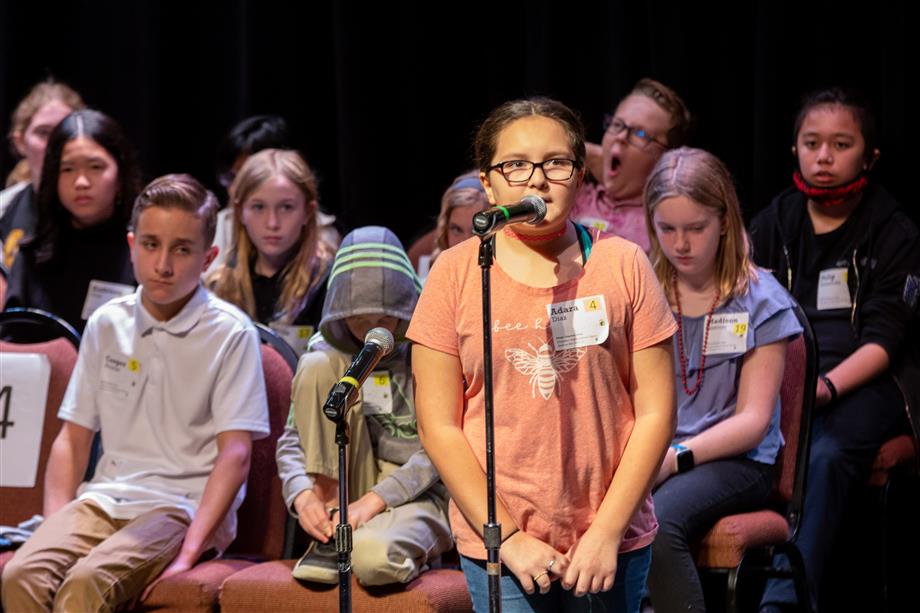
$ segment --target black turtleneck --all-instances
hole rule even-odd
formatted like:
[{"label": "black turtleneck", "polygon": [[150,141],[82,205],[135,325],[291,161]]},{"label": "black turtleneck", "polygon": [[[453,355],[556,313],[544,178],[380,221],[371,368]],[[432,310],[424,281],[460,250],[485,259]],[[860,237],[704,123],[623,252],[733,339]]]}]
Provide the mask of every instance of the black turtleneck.
[{"label": "black turtleneck", "polygon": [[11,275],[5,308],[16,307],[30,307],[46,310],[64,319],[82,333],[86,322],[81,316],[88,288],[92,280],[104,281],[136,286],[123,222],[112,219],[87,229],[77,229],[70,226],[63,228],[58,238],[53,257],[46,262],[36,263],[33,249],[24,246],[16,260]]},{"label": "black turtleneck", "polygon": [[[276,319],[276,310],[281,293],[283,280],[282,271],[278,271],[275,275],[269,277],[256,273],[254,264],[250,266],[250,270],[253,293],[256,309],[257,321],[266,325]],[[293,321],[293,325],[307,325],[318,326],[322,313],[322,309],[325,297],[325,278],[323,282],[313,289],[304,308]],[[328,274],[328,270],[322,274]]]}]

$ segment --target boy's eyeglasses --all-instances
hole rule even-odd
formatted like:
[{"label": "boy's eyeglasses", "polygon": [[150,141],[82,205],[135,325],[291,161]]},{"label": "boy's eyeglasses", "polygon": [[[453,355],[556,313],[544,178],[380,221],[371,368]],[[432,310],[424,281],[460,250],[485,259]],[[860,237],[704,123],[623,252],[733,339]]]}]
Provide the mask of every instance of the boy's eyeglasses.
[{"label": "boy's eyeglasses", "polygon": [[652,136],[641,127],[628,125],[620,119],[607,116],[604,122],[605,131],[617,136],[626,131],[625,140],[637,148],[644,149],[653,143],[657,144],[665,149],[669,148],[667,144],[658,140]]}]

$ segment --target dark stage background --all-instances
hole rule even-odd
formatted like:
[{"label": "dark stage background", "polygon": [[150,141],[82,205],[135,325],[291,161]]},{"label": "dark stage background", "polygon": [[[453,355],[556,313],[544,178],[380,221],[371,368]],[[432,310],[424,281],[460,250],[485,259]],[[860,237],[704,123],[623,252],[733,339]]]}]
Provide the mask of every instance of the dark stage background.
[{"label": "dark stage background", "polygon": [[[470,141],[476,125],[492,107],[509,98],[538,93],[557,97],[580,111],[593,141],[600,138],[602,118],[641,76],[650,75],[678,89],[699,121],[693,143],[720,155],[734,172],[747,215],[757,211],[791,181],[791,126],[801,92],[817,86],[841,84],[862,88],[879,114],[883,154],[875,175],[918,217],[914,194],[908,192],[917,156],[907,154],[908,143],[918,143],[918,112],[908,108],[908,67],[916,80],[916,22],[908,17],[908,2],[845,4],[833,2],[652,3],[620,1],[583,3],[535,1],[489,5],[249,1],[169,2],[146,0],[52,3],[4,0],[0,4],[0,116],[5,135],[11,111],[33,82],[51,74],[77,88],[89,104],[118,118],[138,147],[147,179],[167,172],[188,171],[214,186],[214,152],[221,135],[240,118],[257,113],[278,113],[289,119],[297,144],[321,177],[321,198],[326,208],[340,215],[345,228],[368,223],[388,225],[407,242],[437,213],[441,193],[452,178],[470,166]],[[2,150],[0,169],[5,175],[14,164],[8,148]]]}]

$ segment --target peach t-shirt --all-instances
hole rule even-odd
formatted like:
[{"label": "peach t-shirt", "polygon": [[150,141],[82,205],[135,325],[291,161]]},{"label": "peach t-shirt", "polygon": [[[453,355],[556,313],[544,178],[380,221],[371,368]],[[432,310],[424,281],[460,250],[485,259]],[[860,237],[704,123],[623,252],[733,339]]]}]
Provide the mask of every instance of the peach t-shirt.
[{"label": "peach t-shirt", "polygon": [[[492,321],[494,402],[497,493],[520,528],[565,553],[589,527],[608,489],[634,425],[635,417],[629,394],[630,354],[671,337],[677,326],[644,252],[633,243],[603,234],[594,243],[588,262],[579,277],[552,288],[533,288],[511,279],[497,263],[492,269]],[[462,428],[480,464],[485,467],[481,272],[477,260],[479,241],[474,237],[441,254],[430,274],[406,335],[415,342],[460,358],[465,384]],[[586,345],[556,350],[547,305],[554,305],[573,318],[571,305],[576,304],[588,325],[608,326],[606,339],[595,345],[589,333]],[[626,530],[620,549],[623,553],[643,547],[652,542],[658,527],[649,495]],[[482,560],[486,554],[481,538],[452,501],[449,518],[461,555]],[[563,330],[558,344],[567,343]]]}]

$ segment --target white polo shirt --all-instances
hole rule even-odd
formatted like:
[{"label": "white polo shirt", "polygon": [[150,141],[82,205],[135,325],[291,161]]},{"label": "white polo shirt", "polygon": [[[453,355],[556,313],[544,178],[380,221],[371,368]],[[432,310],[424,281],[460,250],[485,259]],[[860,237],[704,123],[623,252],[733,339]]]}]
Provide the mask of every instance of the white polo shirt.
[{"label": "white polo shirt", "polygon": [[[216,434],[237,429],[252,432],[255,440],[270,433],[258,335],[246,314],[200,287],[177,315],[165,322],[156,321],[141,304],[142,286],[133,294],[112,300],[94,312],[87,323],[77,363],[58,414],[60,418],[101,433],[103,450],[94,478],[79,488],[77,497],[95,501],[114,519],[131,519],[156,507],[181,507],[193,518],[218,455]],[[239,490],[230,511],[209,545],[223,551],[236,535],[236,511],[245,496],[245,485]]]}]

